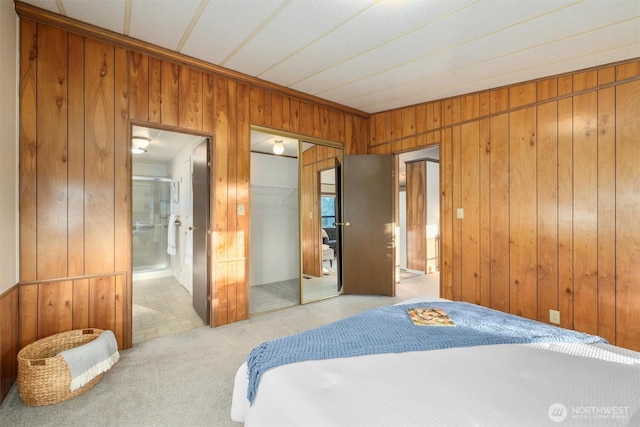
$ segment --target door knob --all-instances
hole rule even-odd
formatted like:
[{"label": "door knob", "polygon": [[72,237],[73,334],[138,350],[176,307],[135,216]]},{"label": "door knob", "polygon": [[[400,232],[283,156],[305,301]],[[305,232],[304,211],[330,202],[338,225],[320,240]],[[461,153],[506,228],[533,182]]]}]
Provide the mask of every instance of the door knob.
[{"label": "door knob", "polygon": [[199,229],[196,227],[189,226],[188,229],[190,231]]},{"label": "door knob", "polygon": [[334,225],[345,226],[349,226],[351,225],[350,222],[346,221],[348,222],[340,223],[334,223]]}]

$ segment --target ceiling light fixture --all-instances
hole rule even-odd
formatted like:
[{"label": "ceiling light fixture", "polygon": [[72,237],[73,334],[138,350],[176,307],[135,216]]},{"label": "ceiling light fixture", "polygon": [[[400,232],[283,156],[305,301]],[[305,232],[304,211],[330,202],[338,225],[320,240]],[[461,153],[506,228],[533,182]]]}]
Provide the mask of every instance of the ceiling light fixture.
[{"label": "ceiling light fixture", "polygon": [[149,145],[151,141],[151,139],[147,137],[141,136],[133,136],[132,139],[132,153],[137,154],[147,153],[147,148]]},{"label": "ceiling light fixture", "polygon": [[274,154],[279,155],[283,154],[285,150],[285,148],[282,140],[277,140],[275,141],[272,149]]}]

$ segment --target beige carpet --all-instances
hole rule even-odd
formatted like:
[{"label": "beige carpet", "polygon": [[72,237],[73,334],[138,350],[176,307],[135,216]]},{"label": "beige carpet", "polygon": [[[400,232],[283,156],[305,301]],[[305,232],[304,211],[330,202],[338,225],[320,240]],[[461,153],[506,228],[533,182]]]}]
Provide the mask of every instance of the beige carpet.
[{"label": "beige carpet", "polygon": [[356,296],[342,296],[258,316],[245,321],[217,328],[206,327],[153,339],[121,352],[121,359],[92,390],[69,401],[46,407],[27,407],[20,400],[15,384],[0,408],[0,426],[235,426],[229,415],[234,375],[252,348],[267,340],[321,325],[378,306],[392,304],[418,294],[437,295],[437,283],[413,285],[402,282],[397,287],[398,297]]}]

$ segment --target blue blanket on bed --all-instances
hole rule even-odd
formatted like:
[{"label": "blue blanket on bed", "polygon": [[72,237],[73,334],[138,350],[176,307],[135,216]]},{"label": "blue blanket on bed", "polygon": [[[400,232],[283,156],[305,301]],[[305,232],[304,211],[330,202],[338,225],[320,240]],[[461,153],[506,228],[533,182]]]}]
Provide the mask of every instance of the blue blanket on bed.
[{"label": "blue blanket on bed", "polygon": [[[603,338],[557,327],[468,303],[443,301],[387,306],[370,310],[357,315],[293,335],[266,342],[252,350],[247,361],[249,375],[248,400],[253,403],[261,375],[269,369],[286,364],[310,360],[317,360],[386,353],[393,353],[496,344],[508,344],[550,342],[586,343],[607,342]],[[423,307],[442,308],[449,316],[456,326],[416,326],[410,319],[406,309],[413,307]]]}]

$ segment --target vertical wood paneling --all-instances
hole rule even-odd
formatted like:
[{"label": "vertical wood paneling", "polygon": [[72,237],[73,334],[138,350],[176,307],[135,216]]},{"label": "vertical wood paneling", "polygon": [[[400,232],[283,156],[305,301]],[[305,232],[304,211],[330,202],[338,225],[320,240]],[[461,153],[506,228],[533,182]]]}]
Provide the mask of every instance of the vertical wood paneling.
[{"label": "vertical wood paneling", "polygon": [[38,339],[38,285],[33,284],[31,285],[23,285],[19,287],[19,305],[20,309],[19,313],[20,321],[20,339],[19,346],[22,348]]},{"label": "vertical wood paneling", "polygon": [[559,289],[558,298],[561,326],[569,329],[573,329],[573,294],[574,290],[573,281],[573,170],[573,114],[572,99],[567,98],[558,101],[558,285]]},{"label": "vertical wood paneling", "polygon": [[36,173],[37,151],[37,64],[37,27],[34,22],[26,20],[20,20],[20,72],[19,95],[20,99],[19,118],[19,207],[20,214],[19,229],[20,238],[19,253],[20,264],[19,271],[21,281],[28,281],[35,280],[37,276],[36,257],[37,227],[37,184]]},{"label": "vertical wood paneling", "polygon": [[[290,99],[290,130],[296,133],[300,131],[300,101],[296,99]],[[251,116],[251,120],[253,123],[253,116]]]},{"label": "vertical wood paneling", "polygon": [[116,322],[116,280],[115,276],[105,276],[101,277],[96,277],[89,279],[89,323],[91,327],[107,330],[113,329]]},{"label": "vertical wood paneling", "polygon": [[479,151],[480,141],[478,120],[460,126],[461,134],[461,180],[460,184],[462,201],[460,206],[464,209],[464,218],[458,221],[461,226],[462,259],[461,268],[461,296],[463,301],[480,304],[480,260],[479,211]]},{"label": "vertical wood paneling", "polygon": [[68,248],[67,244],[68,226],[67,220],[68,206],[68,189],[67,185],[68,171],[67,122],[68,118],[67,69],[67,39],[66,32],[48,26],[40,25],[38,36],[38,62],[37,107],[39,112],[37,116],[38,138],[37,147],[38,151],[36,171],[37,187],[37,205],[47,209],[38,208],[36,224],[37,232],[37,275],[38,279],[66,276],[68,271],[67,258]]},{"label": "vertical wood paneling", "polygon": [[178,126],[179,106],[179,86],[180,66],[174,63],[167,61],[162,61],[161,82],[161,120],[163,124],[170,126]]},{"label": "vertical wood paneling", "polygon": [[77,279],[73,281],[73,320],[72,329],[79,329],[91,327],[89,323],[89,303],[90,299],[89,286],[89,279]]},{"label": "vertical wood paneling", "polygon": [[597,212],[598,200],[597,115],[597,92],[588,92],[574,97],[573,124],[573,159],[574,163],[573,198],[574,207],[573,234],[574,253],[573,257],[574,271],[574,328],[590,333],[597,333],[597,271],[598,223]]},{"label": "vertical wood paneling", "polygon": [[238,170],[237,154],[238,140],[237,135],[238,131],[237,126],[237,112],[236,108],[237,104],[236,93],[237,83],[230,79],[227,84],[228,140],[229,145],[227,153],[228,158],[227,175],[228,188],[227,191],[227,223],[226,227],[228,235],[227,244],[227,255],[230,261],[228,266],[227,301],[228,322],[233,322],[237,321],[237,289],[240,284],[238,278],[238,265],[237,260],[243,258],[244,254],[239,248],[243,241],[241,232],[238,228],[237,214],[238,196],[237,198]]},{"label": "vertical wood paneling", "polygon": [[637,266],[640,255],[640,221],[638,221],[638,212],[640,189],[640,123],[640,80],[620,85],[616,89],[616,232],[616,326],[616,344],[640,351],[640,286],[640,270]]},{"label": "vertical wood paneling", "polygon": [[149,57],[139,52],[129,51],[129,64],[130,68],[129,73],[130,112],[130,117],[135,120],[147,121],[149,116],[149,71],[148,66]]},{"label": "vertical wood paneling", "polygon": [[[115,168],[114,163],[114,111],[115,107],[114,90],[114,47],[91,39],[85,39],[85,104],[86,108],[85,137],[85,252],[85,274],[97,274],[114,271],[115,232],[114,211],[115,206],[114,191]],[[55,277],[65,277],[60,275]]]},{"label": "vertical wood paneling", "polygon": [[149,75],[148,77],[149,81],[148,89],[149,93],[148,108],[148,121],[152,123],[161,123],[162,121],[161,111],[162,95],[162,62],[160,59],[149,57],[148,61]]},{"label": "vertical wood paneling", "polygon": [[237,84],[237,115],[236,119],[237,131],[237,151],[236,155],[237,167],[237,203],[245,206],[245,216],[237,216],[238,242],[238,253],[242,260],[238,262],[237,272],[238,282],[236,293],[236,320],[241,320],[249,317],[249,296],[247,279],[250,271],[248,253],[250,245],[250,198],[250,126],[249,87],[245,84]]},{"label": "vertical wood paneling", "polygon": [[329,110],[329,122],[330,128],[328,138],[333,141],[345,143],[345,113],[333,110]]},{"label": "vertical wood paneling", "polygon": [[314,109],[313,104],[300,101],[300,132],[305,135],[314,135]]},{"label": "vertical wood paneling", "polygon": [[406,163],[406,232],[407,236],[406,241],[407,268],[414,270],[426,272],[426,202],[425,198],[426,190],[426,161],[419,161],[417,162]]},{"label": "vertical wood paneling", "polygon": [[491,145],[490,162],[491,173],[490,178],[490,197],[491,235],[490,239],[491,251],[491,307],[506,312],[510,312],[509,277],[509,261],[510,257],[509,248],[510,231],[509,208],[510,203],[509,184],[510,171],[509,160],[509,117],[507,113],[490,118],[490,141]]},{"label": "vertical wood paneling", "polygon": [[74,124],[85,122],[84,87],[84,38],[70,33],[68,40],[68,118],[69,122],[68,131],[68,228],[68,276],[79,276],[84,274],[84,153],[84,126],[75,126]]},{"label": "vertical wood paneling", "polygon": [[537,113],[538,125],[537,177],[537,273],[538,320],[549,323],[549,309],[558,310],[558,168],[558,142],[557,119],[557,102],[549,102],[538,107]]},{"label": "vertical wood paneling", "polygon": [[[222,78],[215,78],[216,96],[215,108],[216,126],[214,160],[215,166],[213,172],[215,179],[215,205],[214,209],[215,219],[213,230],[213,256],[216,261],[215,272],[215,302],[212,308],[216,315],[213,319],[214,325],[223,325],[228,323],[228,314],[227,305],[228,301],[227,288],[228,274],[227,270],[228,250],[230,241],[229,232],[227,228],[228,218],[228,138],[227,131],[228,127],[227,80]],[[250,92],[252,109],[254,105],[254,95],[262,95],[263,91],[256,91],[252,88]],[[261,110],[252,110],[250,114],[258,114]]]},{"label": "vertical wood paneling", "polygon": [[49,336],[58,332],[71,330],[73,326],[73,313],[72,309],[73,289],[73,285],[71,281],[62,281],[64,282],[46,283],[38,285],[38,338]]},{"label": "vertical wood paneling", "polygon": [[490,202],[491,198],[491,138],[490,119],[482,119],[479,124],[479,192],[478,196],[479,208],[479,258],[480,304],[487,307],[491,307],[491,206]]},{"label": "vertical wood paneling", "polygon": [[463,172],[461,131],[459,126],[452,128],[452,192],[454,217],[453,221],[452,248],[452,296],[454,300],[462,300],[462,264],[463,260],[462,243],[463,242],[462,233],[463,228],[462,221],[455,214],[459,208],[462,208],[463,201],[462,180],[462,176]]},{"label": "vertical wood paneling", "polygon": [[204,73],[202,78],[203,90],[203,104],[202,131],[209,134],[213,134],[215,127],[214,96],[215,89],[214,84],[214,78],[212,74],[208,73]]},{"label": "vertical wood paneling", "polygon": [[451,129],[447,129],[442,132],[442,142],[440,145],[440,179],[441,195],[440,199],[441,207],[441,240],[440,269],[441,273],[440,284],[440,295],[444,298],[449,299],[453,299],[453,274],[452,270],[453,248],[453,214],[454,210],[453,199],[453,174],[452,151],[453,145]]},{"label": "vertical wood paneling", "polygon": [[[114,247],[114,267],[116,271],[132,272],[132,253],[128,250],[121,250],[122,247],[132,248],[131,194],[131,178],[132,174],[131,153],[129,146],[128,85],[128,52],[123,48],[115,47],[115,116],[114,120],[115,152],[114,159],[116,171],[122,171],[115,174],[114,190],[115,196],[114,215],[115,231],[114,229],[115,242],[119,242],[120,247]],[[127,278],[119,276],[118,287],[121,283],[124,288],[118,288],[117,302],[122,308],[117,308],[122,317],[116,317],[117,325],[113,331],[121,348],[129,348],[132,343],[132,328],[124,326],[132,324],[132,287],[127,285]]]},{"label": "vertical wood paneling", "polygon": [[283,99],[282,95],[278,94],[273,94],[271,98],[272,106],[272,114],[271,125],[276,128],[282,128],[283,118]]},{"label": "vertical wood paneling", "polygon": [[536,214],[536,152],[537,148],[536,137],[536,108],[528,108],[510,113],[510,132],[509,136],[510,150],[509,156],[510,168],[510,201],[509,205],[510,233],[510,312],[531,319],[537,319],[537,303]]},{"label": "vertical wood paneling", "polygon": [[509,105],[511,109],[516,108],[534,103],[536,101],[537,91],[536,85],[537,84],[533,83],[520,84],[522,85],[511,86],[509,89]]},{"label": "vertical wood paneling", "polygon": [[183,66],[180,71],[179,82],[179,103],[178,126],[185,129],[201,130],[202,126],[203,108],[202,109],[203,95],[202,71],[191,69]]},{"label": "vertical wood paneling", "polygon": [[615,310],[616,272],[615,268],[616,258],[616,211],[616,160],[615,107],[615,88],[612,87],[598,91],[598,161],[598,210],[597,214],[598,222],[597,250],[598,260],[597,270],[598,274],[597,310],[598,326],[597,334],[611,342],[615,342],[616,321]]}]

